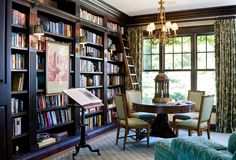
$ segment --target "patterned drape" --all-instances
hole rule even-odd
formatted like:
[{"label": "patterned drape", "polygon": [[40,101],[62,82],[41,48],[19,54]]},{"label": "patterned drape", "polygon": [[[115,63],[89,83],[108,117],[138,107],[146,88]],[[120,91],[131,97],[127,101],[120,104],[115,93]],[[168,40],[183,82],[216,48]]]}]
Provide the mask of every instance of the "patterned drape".
[{"label": "patterned drape", "polygon": [[[127,29],[128,37],[127,37],[129,44],[130,52],[134,62],[134,64],[140,87],[141,90],[142,88],[142,68],[143,50],[143,31],[142,27],[132,27]],[[126,89],[130,89],[131,87],[130,81],[127,79],[130,77],[126,76]]]},{"label": "patterned drape", "polygon": [[216,66],[216,74],[217,102],[216,127],[217,131],[222,132],[231,132],[235,130],[236,126],[236,31],[236,27],[235,18],[225,18],[216,20],[215,25],[215,44]]}]

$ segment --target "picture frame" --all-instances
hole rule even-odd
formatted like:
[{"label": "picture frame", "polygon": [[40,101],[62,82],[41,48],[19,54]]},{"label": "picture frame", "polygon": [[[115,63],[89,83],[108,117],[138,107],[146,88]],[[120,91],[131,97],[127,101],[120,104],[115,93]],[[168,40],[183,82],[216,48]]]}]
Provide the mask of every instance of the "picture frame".
[{"label": "picture frame", "polygon": [[69,68],[70,64],[69,49],[69,44],[51,41],[46,41],[46,93],[49,94],[61,93],[64,90],[69,88]]}]

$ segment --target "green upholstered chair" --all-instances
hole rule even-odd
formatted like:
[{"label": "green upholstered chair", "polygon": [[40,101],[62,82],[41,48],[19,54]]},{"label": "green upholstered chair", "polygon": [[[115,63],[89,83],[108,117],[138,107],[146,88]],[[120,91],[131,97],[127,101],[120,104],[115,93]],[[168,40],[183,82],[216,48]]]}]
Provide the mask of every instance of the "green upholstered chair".
[{"label": "green upholstered chair", "polygon": [[126,90],[127,105],[128,113],[130,117],[138,118],[142,119],[146,121],[150,121],[153,120],[156,116],[156,114],[155,113],[143,112],[135,112],[135,110],[133,108],[133,104],[131,103],[136,102],[142,101],[141,100],[141,91],[135,90]]},{"label": "green upholstered chair", "polygon": [[212,110],[213,105],[214,101],[214,95],[210,95],[206,96],[202,96],[202,98],[200,110],[198,119],[190,119],[184,120],[180,122],[176,122],[175,125],[176,132],[176,136],[178,136],[178,130],[181,129],[187,129],[189,132],[189,136],[191,136],[191,131],[193,130],[197,131],[198,135],[199,136],[200,136],[203,130],[207,130],[208,139],[210,139],[210,121]]},{"label": "green upholstered chair", "polygon": [[[130,130],[132,131],[134,131],[130,129],[135,129],[134,133],[136,133],[136,140],[138,139],[137,130],[143,129],[147,129],[146,130],[145,136],[147,137],[147,147],[149,147],[149,139],[150,125],[145,121],[141,119],[137,118],[132,118],[128,116],[127,111],[126,99],[125,95],[116,95],[115,98],[117,113],[117,129],[116,146],[118,143],[118,139],[123,138],[124,138],[123,150],[124,148],[125,150],[126,140],[127,142],[127,137],[131,137],[133,136],[128,136]],[[119,136],[120,130],[121,127],[125,129],[125,133],[124,137],[121,137]]]},{"label": "green upholstered chair", "polygon": [[195,108],[194,112],[183,113],[175,114],[173,117],[173,125],[175,125],[177,119],[181,120],[192,119],[196,119],[198,118],[201,104],[202,97],[205,93],[205,91],[195,91],[189,90],[188,93],[188,99],[189,101],[193,101],[195,104],[194,108]]}]

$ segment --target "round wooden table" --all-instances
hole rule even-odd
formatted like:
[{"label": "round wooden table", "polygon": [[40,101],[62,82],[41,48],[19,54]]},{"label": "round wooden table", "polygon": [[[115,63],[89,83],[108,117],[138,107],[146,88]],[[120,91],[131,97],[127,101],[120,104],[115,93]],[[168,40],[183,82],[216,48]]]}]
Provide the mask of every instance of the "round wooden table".
[{"label": "round wooden table", "polygon": [[173,113],[183,113],[190,112],[194,110],[194,103],[190,101],[181,102],[177,102],[159,103],[153,103],[152,100],[143,100],[139,102],[133,102],[133,107],[135,111],[157,113],[157,116],[152,124],[151,129],[151,131],[150,135],[153,136],[165,138],[175,137],[176,136],[173,131],[169,125],[168,120],[168,115],[166,114]]}]

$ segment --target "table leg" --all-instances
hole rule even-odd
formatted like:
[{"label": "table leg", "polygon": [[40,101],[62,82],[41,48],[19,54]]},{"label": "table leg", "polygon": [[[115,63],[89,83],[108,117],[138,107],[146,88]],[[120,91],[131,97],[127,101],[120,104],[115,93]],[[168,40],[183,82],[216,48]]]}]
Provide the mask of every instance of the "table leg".
[{"label": "table leg", "polygon": [[168,117],[167,114],[157,114],[157,116],[153,122],[151,127],[151,131],[150,135],[155,137],[159,137],[166,138],[176,137],[176,136],[173,131],[169,125],[168,121]]}]

